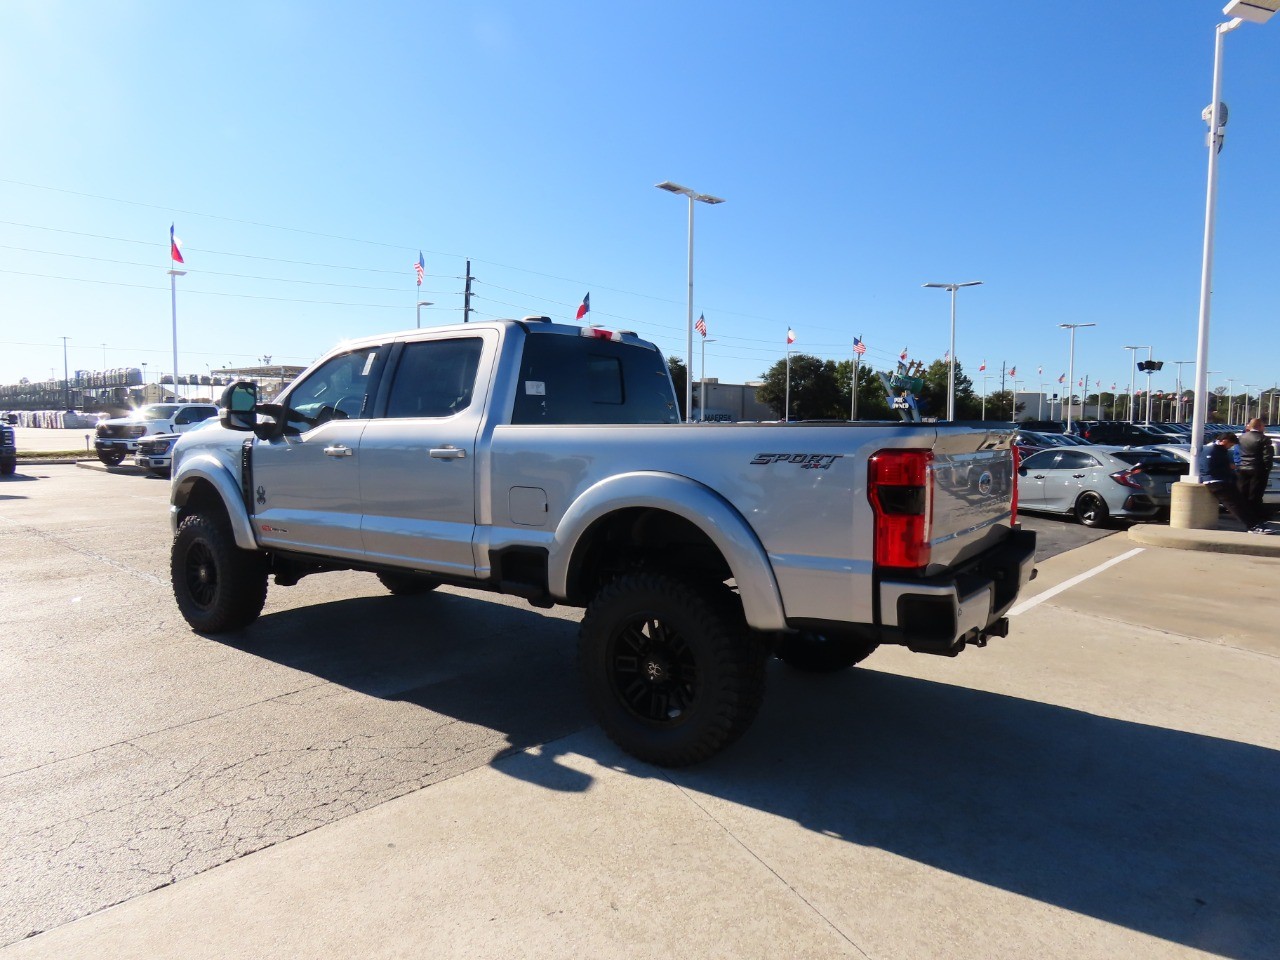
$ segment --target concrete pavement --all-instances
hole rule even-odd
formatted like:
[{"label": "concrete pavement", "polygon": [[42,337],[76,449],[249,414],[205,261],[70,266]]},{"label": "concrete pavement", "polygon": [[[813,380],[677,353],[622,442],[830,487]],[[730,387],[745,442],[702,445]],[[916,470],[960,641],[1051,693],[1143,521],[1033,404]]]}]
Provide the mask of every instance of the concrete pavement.
[{"label": "concrete pavement", "polygon": [[1272,957],[1280,937],[1277,802],[1280,797],[1280,649],[1276,559],[1145,548],[1117,535],[1046,561],[1019,607],[1010,637],[950,661],[884,648],[858,669],[827,677],[802,676],[772,663],[769,695],[757,724],[729,753],[691,771],[659,771],[620,754],[594,728],[522,751],[0,950],[0,958],[261,957],[974,957]]}]

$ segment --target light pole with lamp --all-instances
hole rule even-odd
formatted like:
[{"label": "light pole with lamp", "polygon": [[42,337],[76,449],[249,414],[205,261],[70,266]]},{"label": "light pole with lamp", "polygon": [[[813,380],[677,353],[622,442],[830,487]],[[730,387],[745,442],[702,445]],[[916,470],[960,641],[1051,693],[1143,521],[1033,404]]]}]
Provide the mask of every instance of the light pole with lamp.
[{"label": "light pole with lamp", "polygon": [[1224,36],[1239,27],[1245,20],[1261,24],[1267,22],[1280,8],[1280,0],[1229,0],[1222,12],[1233,20],[1216,25],[1211,103],[1202,116],[1210,124],[1206,141],[1208,160],[1203,256],[1202,263],[1196,358],[1196,389],[1193,401],[1193,417],[1191,443],[1191,469],[1185,480],[1192,485],[1200,482],[1199,452],[1204,442],[1204,427],[1207,416],[1208,350],[1213,259],[1214,226],[1216,206],[1218,157],[1224,140],[1227,112],[1221,100]]},{"label": "light pole with lamp", "polygon": [[959,288],[981,285],[984,281],[968,281],[955,283],[925,283],[921,285],[926,288],[935,288],[949,290],[951,297],[950,340],[948,375],[948,394],[947,421],[955,421],[955,366],[956,358],[955,335],[956,301],[956,293]]},{"label": "light pole with lamp", "polygon": [[1131,378],[1129,396],[1129,422],[1134,424],[1135,420],[1134,400],[1135,376],[1137,368],[1136,351],[1142,349],[1152,349],[1147,346],[1126,346],[1122,348],[1131,352],[1130,366]]},{"label": "light pole with lamp", "polygon": [[419,329],[421,326],[421,311],[423,307],[428,307],[434,304],[433,302],[427,301],[416,301],[416,325]]},{"label": "light pole with lamp", "polygon": [[[686,196],[689,202],[688,213],[688,285],[687,308],[686,349],[686,361],[687,369],[691,374],[693,333],[693,293],[694,205],[695,201],[702,202],[713,205],[723,203],[724,199],[711,195],[699,193],[689,188],[668,181],[664,181],[654,186],[672,193]],[[686,374],[686,422],[692,422],[692,377]]]},{"label": "light pole with lamp", "polygon": [[701,343],[701,366],[700,387],[699,420],[704,423],[706,419],[706,400],[707,396],[705,368],[705,348],[707,343],[713,343],[718,342],[716,339],[703,337]]},{"label": "light pole with lamp", "polygon": [[1233,389],[1234,378],[1227,378],[1227,397],[1228,401],[1227,424],[1234,423],[1234,402]]},{"label": "light pole with lamp", "polygon": [[1074,345],[1076,330],[1080,328],[1095,327],[1097,323],[1058,323],[1059,328],[1070,329],[1069,362],[1067,384],[1067,403],[1066,432],[1071,433],[1072,415],[1073,405],[1071,401],[1074,388]]},{"label": "light pole with lamp", "polygon": [[1257,386],[1256,384],[1243,384],[1245,389],[1244,398],[1244,408],[1242,416],[1241,423],[1247,427],[1250,418],[1249,413],[1251,388]]}]

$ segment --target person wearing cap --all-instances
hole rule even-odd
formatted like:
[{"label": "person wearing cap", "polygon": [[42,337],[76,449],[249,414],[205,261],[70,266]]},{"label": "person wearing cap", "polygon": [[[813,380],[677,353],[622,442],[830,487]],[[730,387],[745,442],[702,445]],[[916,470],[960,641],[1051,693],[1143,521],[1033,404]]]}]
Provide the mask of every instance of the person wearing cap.
[{"label": "person wearing cap", "polygon": [[1239,442],[1235,433],[1227,432],[1219,435],[1210,447],[1207,474],[1204,483],[1215,496],[1220,504],[1251,533],[1270,534],[1271,530],[1265,526],[1260,516],[1255,514],[1251,506],[1241,495],[1238,488],[1236,473],[1231,451]]},{"label": "person wearing cap", "polygon": [[1253,418],[1247,425],[1246,431],[1239,439],[1238,487],[1242,498],[1251,508],[1260,521],[1265,519],[1269,512],[1263,504],[1263,495],[1266,488],[1274,456],[1274,448],[1271,439],[1265,434],[1265,424],[1261,418]]}]

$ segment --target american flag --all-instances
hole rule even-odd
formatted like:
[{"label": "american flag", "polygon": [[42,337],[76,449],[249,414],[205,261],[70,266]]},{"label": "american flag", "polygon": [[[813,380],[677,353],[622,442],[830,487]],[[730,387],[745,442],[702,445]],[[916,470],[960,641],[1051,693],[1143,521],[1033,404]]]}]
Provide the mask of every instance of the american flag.
[{"label": "american flag", "polygon": [[853,349],[855,354],[859,356],[866,354],[866,347],[860,338],[855,337],[853,343]]},{"label": "american flag", "polygon": [[1060,375],[1057,382],[1060,384],[1064,384],[1066,375],[1064,371],[1064,373]]},{"label": "american flag", "polygon": [[707,335],[707,327],[704,314],[700,314],[699,319],[694,323],[695,328],[704,339]]},{"label": "american flag", "polygon": [[424,258],[422,252],[420,251],[418,261],[413,265],[416,273],[416,281],[418,286],[422,285],[424,276],[425,264]]},{"label": "american flag", "polygon": [[1008,375],[1012,377],[1016,375],[1016,366],[1011,366],[1008,371]]}]

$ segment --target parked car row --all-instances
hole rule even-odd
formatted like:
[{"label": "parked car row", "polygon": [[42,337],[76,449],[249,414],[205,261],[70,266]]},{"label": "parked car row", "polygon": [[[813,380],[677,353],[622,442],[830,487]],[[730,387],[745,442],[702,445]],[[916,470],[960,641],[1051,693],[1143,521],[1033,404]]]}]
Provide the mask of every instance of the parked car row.
[{"label": "parked car row", "polygon": [[1101,527],[1113,518],[1136,520],[1154,519],[1168,510],[1171,498],[1171,485],[1189,472],[1189,464],[1163,451],[1151,449],[1095,445],[1064,445],[1041,450],[1026,458],[1019,467],[1019,510],[1051,512],[1073,516],[1086,526]]},{"label": "parked car row", "polygon": [[134,456],[136,465],[158,475],[168,475],[170,468],[170,451],[178,435],[193,429],[218,416],[218,408],[210,404],[186,403],[157,403],[140,408],[127,417],[104,420],[96,426],[95,449],[100,460],[108,466],[120,465],[130,454]]}]

